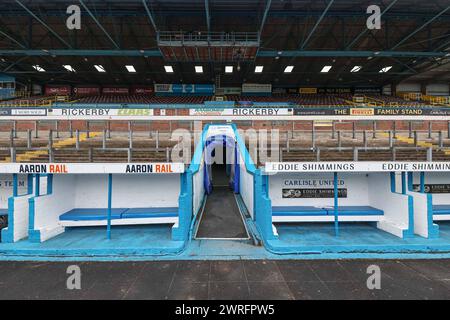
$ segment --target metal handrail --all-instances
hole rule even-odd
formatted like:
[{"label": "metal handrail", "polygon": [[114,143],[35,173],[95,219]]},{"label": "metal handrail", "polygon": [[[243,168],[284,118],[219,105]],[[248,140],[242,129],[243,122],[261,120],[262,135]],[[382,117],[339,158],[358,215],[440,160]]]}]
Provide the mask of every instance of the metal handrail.
[{"label": "metal handrail", "polygon": [[93,163],[95,152],[126,152],[127,154],[128,162],[132,162],[133,157],[132,156],[133,152],[165,152],[166,157],[166,161],[170,162],[170,148],[166,147],[167,148],[105,148],[101,147],[97,148],[90,147],[76,148],[77,147],[69,148],[64,148],[42,147],[33,147],[29,148],[25,147],[0,147],[0,151],[9,151],[10,155],[11,163],[15,163],[18,151],[32,152],[33,151],[46,151],[50,162],[54,162],[54,152],[57,151],[80,152],[78,153],[88,152],[89,161]]}]

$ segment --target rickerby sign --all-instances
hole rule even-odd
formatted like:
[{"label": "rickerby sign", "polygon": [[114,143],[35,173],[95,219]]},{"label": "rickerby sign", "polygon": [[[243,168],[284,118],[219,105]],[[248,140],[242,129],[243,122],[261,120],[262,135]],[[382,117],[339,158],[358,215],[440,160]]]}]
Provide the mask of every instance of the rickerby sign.
[{"label": "rickerby sign", "polygon": [[440,172],[450,171],[450,162],[268,162],[265,166],[265,173],[297,172],[377,172],[429,172],[433,171]]},{"label": "rickerby sign", "polygon": [[59,109],[54,109],[48,112],[48,116],[85,117],[110,117],[143,116],[153,116],[153,109],[134,109],[126,108],[120,109],[98,108],[63,108]]},{"label": "rickerby sign", "polygon": [[2,164],[0,167],[0,174],[84,174],[159,174],[180,173],[184,172],[184,163],[134,163],[130,164],[108,163],[92,163],[94,164],[76,163],[57,164],[51,163],[24,163],[20,164],[16,163],[10,164]]},{"label": "rickerby sign", "polygon": [[293,108],[228,108],[224,109],[208,108],[198,108],[196,109],[190,109],[190,115],[195,116],[202,116],[206,115],[211,116],[258,116],[284,116],[293,114]]}]

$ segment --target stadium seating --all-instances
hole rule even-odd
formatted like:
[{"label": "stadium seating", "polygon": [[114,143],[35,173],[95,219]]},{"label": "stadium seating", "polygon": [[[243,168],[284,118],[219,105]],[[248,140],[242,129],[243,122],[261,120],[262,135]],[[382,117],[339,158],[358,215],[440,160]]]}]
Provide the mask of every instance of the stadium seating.
[{"label": "stadium seating", "polygon": [[[115,220],[120,219],[131,219],[150,218],[177,217],[178,213],[178,208],[172,207],[168,207],[164,208],[117,208],[111,209],[111,219]],[[105,221],[108,217],[108,209],[104,208],[75,208],[63,214],[59,217],[60,221]]]},{"label": "stadium seating", "polygon": [[[259,103],[291,103],[306,107],[321,106],[354,106],[352,94],[281,94],[275,93],[269,96],[249,95],[226,95],[224,100],[237,102],[242,101],[247,101]],[[81,97],[80,96],[68,97],[68,100],[74,103],[88,103],[99,104],[106,103],[129,104],[202,104],[206,101],[212,101],[214,98],[210,96],[157,96],[142,94],[129,95],[127,94],[105,94],[101,95],[92,95]],[[408,101],[396,96],[392,96],[376,94],[365,94],[366,104],[382,106],[394,106],[417,107],[429,105],[426,102],[412,101]],[[14,105],[19,106],[48,105],[55,100],[54,96],[34,96],[29,98],[15,99],[0,102],[0,106],[9,106]]]},{"label": "stadium seating", "polygon": [[[330,216],[334,215],[334,208],[330,207],[324,207],[302,206],[273,206],[272,209],[273,216],[326,216],[326,215]],[[377,209],[370,206],[339,206],[337,213],[340,216],[381,216],[385,213],[381,210]]]},{"label": "stadium seating", "polygon": [[106,103],[136,104],[201,104],[205,101],[211,100],[211,97],[201,96],[194,96],[190,97],[186,96],[172,97],[164,97],[144,95],[101,95],[95,96],[84,97],[76,101],[79,103],[93,103],[97,104]]},{"label": "stadium seating", "polygon": [[432,207],[434,216],[435,215],[450,215],[450,205],[433,205]]}]

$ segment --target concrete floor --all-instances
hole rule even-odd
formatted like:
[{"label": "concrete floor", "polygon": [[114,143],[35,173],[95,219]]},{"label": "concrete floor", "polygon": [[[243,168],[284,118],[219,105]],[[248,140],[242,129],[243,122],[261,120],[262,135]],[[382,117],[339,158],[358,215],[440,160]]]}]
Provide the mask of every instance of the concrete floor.
[{"label": "concrete floor", "polygon": [[214,187],[213,193],[208,196],[204,210],[197,230],[196,238],[202,238],[241,239],[248,238],[244,223],[240,213],[232,190],[228,187]]},{"label": "concrete floor", "polygon": [[[450,299],[450,259],[440,260],[311,260],[296,261],[290,260],[277,261],[269,260],[205,261],[113,262],[0,262],[0,299],[193,299],[230,299],[234,300],[249,299],[437,299]],[[66,289],[67,273],[67,266],[77,264],[81,270],[81,290],[70,290]],[[366,284],[368,276],[366,272],[368,265],[377,264],[381,270],[381,290],[368,290]]]}]

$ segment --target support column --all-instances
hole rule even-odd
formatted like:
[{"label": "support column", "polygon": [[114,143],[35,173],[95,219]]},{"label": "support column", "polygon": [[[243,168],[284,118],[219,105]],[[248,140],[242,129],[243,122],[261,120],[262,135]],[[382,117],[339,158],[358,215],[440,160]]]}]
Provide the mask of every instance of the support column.
[{"label": "support column", "polygon": [[407,187],[406,178],[406,172],[401,172],[402,186],[402,194],[406,194],[406,185]]},{"label": "support column", "polygon": [[420,172],[420,193],[424,193],[425,191],[425,176],[424,172]]},{"label": "support column", "polygon": [[17,197],[18,195],[18,176],[17,174],[13,174],[13,197]]},{"label": "support column", "polygon": [[111,238],[111,225],[112,205],[112,174],[109,174],[108,177],[108,203],[107,222],[107,239],[110,240]]},{"label": "support column", "polygon": [[339,236],[339,232],[338,205],[338,176],[337,172],[334,172],[334,225],[335,233],[336,237]]}]

